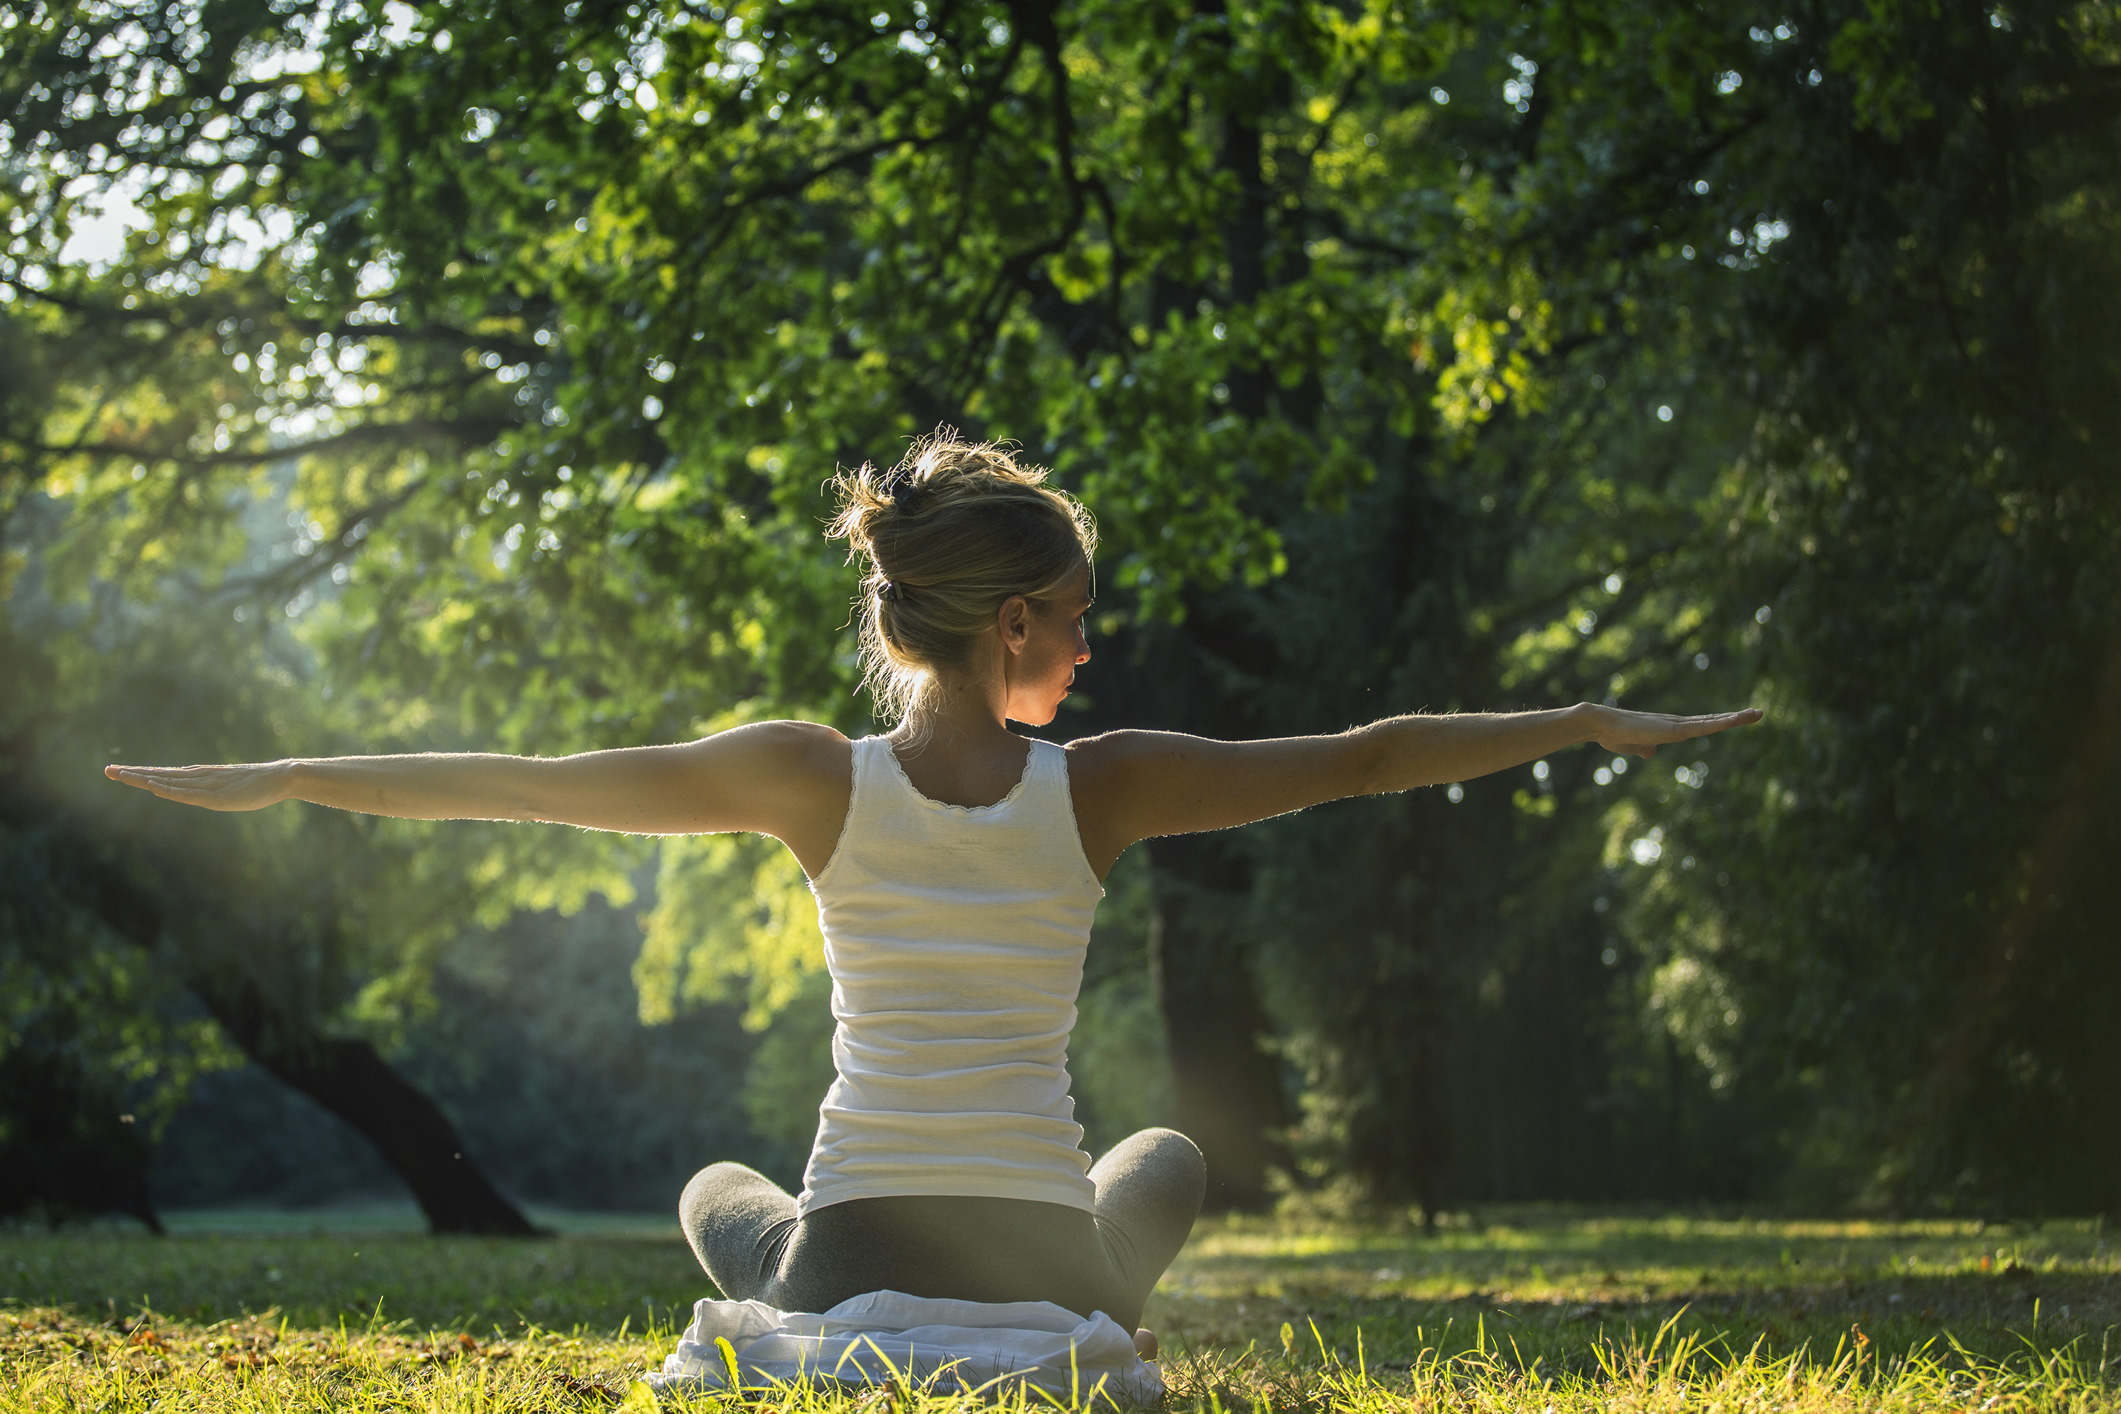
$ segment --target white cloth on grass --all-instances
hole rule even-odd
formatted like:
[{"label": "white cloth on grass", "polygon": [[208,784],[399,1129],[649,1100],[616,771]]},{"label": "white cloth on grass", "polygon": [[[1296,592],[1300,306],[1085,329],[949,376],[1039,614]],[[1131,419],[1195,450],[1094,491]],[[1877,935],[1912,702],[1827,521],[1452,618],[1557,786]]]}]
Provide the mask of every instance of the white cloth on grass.
[{"label": "white cloth on grass", "polygon": [[1159,1367],[1137,1355],[1131,1335],[1101,1311],[1085,1319],[1049,1302],[994,1303],[920,1298],[890,1290],[855,1296],[822,1314],[784,1312],[758,1302],[700,1300],[677,1349],[647,1381],[657,1392],[728,1388],[730,1372],[715,1339],[729,1342],[744,1387],[822,1379],[853,1385],[888,1383],[900,1378],[941,1392],[1008,1391],[1021,1382],[1059,1397],[1091,1402],[1097,1390],[1116,1405],[1152,1405],[1164,1396]]}]

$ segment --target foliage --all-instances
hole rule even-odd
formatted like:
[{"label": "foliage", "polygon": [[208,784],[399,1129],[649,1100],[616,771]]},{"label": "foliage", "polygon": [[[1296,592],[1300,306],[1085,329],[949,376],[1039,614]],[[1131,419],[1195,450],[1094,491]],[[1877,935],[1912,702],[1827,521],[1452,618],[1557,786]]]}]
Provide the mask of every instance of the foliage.
[{"label": "foliage", "polygon": [[492,933],[461,938],[444,951],[433,1010],[408,1037],[401,1063],[405,1071],[457,1116],[466,1143],[489,1165],[497,1180],[526,1200],[592,1211],[671,1212],[686,1181],[706,1163],[724,1158],[756,1165],[784,1179],[798,1170],[765,1143],[736,1091],[753,1047],[727,1008],[703,1008],[669,1027],[642,1028],[625,965],[641,945],[632,913],[593,903],[569,920],[546,913],[521,913]]},{"label": "foliage", "polygon": [[[2121,1087],[2100,1027],[2121,982],[2106,942],[2121,596],[2113,488],[2115,19],[2109,7],[1748,6],[1212,3],[517,7],[459,0],[410,6],[63,6],[7,14],[6,393],[1,505],[64,513],[46,555],[62,605],[99,588],[154,601],[180,575],[215,612],[289,621],[332,693],[332,741],[541,750],[669,738],[776,711],[854,724],[841,569],[817,535],[822,477],[943,420],[1024,443],[1098,510],[1118,675],[1088,680],[1077,728],[1146,721],[1227,733],[1334,729],[1389,710],[1609,699],[1673,709],[1744,697],[1771,706],[1769,729],[1624,775],[1580,755],[1523,775],[1285,821],[1231,849],[1211,892],[1266,993],[1309,1107],[1298,1158],[1395,1195],[1796,1190],[1839,1201],[2112,1207]],[[667,907],[641,968],[646,1009],[739,996],[758,1025],[811,991],[792,874],[743,845],[683,845],[665,852]],[[579,898],[619,866],[519,832],[436,834],[372,831],[422,881],[471,878],[494,908]],[[61,258],[87,202],[114,183],[143,214],[109,266]],[[381,929],[360,1011],[382,1024],[419,994],[423,949]],[[292,515],[277,558],[242,527],[261,495]],[[1159,864],[1159,909],[1202,882]]]},{"label": "foliage", "polygon": [[1095,1156],[1142,1129],[1170,1125],[1175,1118],[1169,1049],[1155,993],[1151,937],[1155,924],[1152,872],[1144,849],[1131,849],[1121,856],[1108,876],[1087,952],[1076,1023],[1068,1043],[1068,1065],[1086,1149]]},{"label": "foliage", "polygon": [[742,1000],[746,1028],[762,1031],[823,972],[823,946],[815,904],[798,863],[773,840],[749,836],[675,837],[663,845],[655,908],[643,917],[644,944],[633,968],[643,1022],[670,1021],[681,1005]]},{"label": "foliage", "polygon": [[2121,981],[2112,950],[2094,941],[2112,901],[2097,864],[2114,842],[2089,803],[2116,784],[2116,485],[2107,459],[2117,345],[2077,321],[2121,298],[2114,259],[2112,113],[2095,98],[2121,39],[2109,9],[2058,6],[2036,12],[1872,13],[1757,30],[1739,73],[1754,123],[1695,166],[1699,207],[1665,205],[1663,241],[1693,239],[1704,259],[1674,261],[1679,366],[1650,360],[1629,380],[1655,378],[1675,411],[1662,498],[1691,500],[1696,529],[1677,538],[1648,510],[1628,530],[1594,501],[1574,528],[1580,562],[1613,568],[1621,588],[1579,601],[1605,618],[1580,634],[1579,672],[1612,672],[1611,691],[1656,692],[1694,667],[1703,682],[1749,681],[1779,722],[1707,771],[1695,760],[1634,775],[1627,803],[1606,813],[1607,864],[1630,877],[1620,931],[1639,960],[1634,992],[1717,1092],[1742,1089],[1744,1109],[1775,1118],[1782,1155],[1737,1149],[1817,1184],[1827,1154],[1850,1190],[1902,1206],[1967,1201],[2111,1207],[2111,1051],[2096,1040]]},{"label": "foliage", "polygon": [[[53,1221],[111,1211],[127,1212],[156,1222],[148,1181],[154,1147],[197,1076],[237,1063],[223,1039],[200,1018],[186,1016],[168,981],[142,959],[77,930],[23,925],[18,913],[5,932],[10,940],[27,936],[64,949],[63,960],[12,949],[0,964],[0,995],[7,999],[0,1021],[0,1200],[0,1212],[37,1214]],[[37,891],[23,888],[15,893],[17,909]]]},{"label": "foliage", "polygon": [[[557,838],[473,828],[433,842],[436,832],[308,811],[198,818],[107,788],[99,769],[109,759],[266,757],[334,749],[330,693],[316,694],[309,654],[283,631],[230,614],[184,557],[200,546],[181,537],[158,542],[164,574],[121,595],[112,584],[73,602],[54,593],[70,551],[65,507],[40,494],[19,503],[8,526],[15,573],[1,638],[20,670],[0,693],[0,738],[7,743],[2,842],[10,878],[4,960],[15,978],[3,1041],[23,1079],[9,1088],[11,1123],[72,1130],[106,1152],[70,1149],[49,1132],[36,1137],[37,1161],[14,1172],[47,1176],[7,1199],[10,1210],[119,1207],[147,1216],[147,1154],[197,1073],[236,1061],[229,1031],[199,1015],[200,1003],[265,1063],[314,1050],[319,1036],[352,1032],[389,1044],[423,1003],[439,949],[474,917],[498,918],[520,903],[576,909],[591,886],[624,897],[626,876]],[[57,1103],[72,1116],[39,1119]]]},{"label": "foliage", "polygon": [[[726,1009],[708,1009],[665,1027],[641,1028],[626,965],[640,944],[632,913],[593,902],[571,918],[524,912],[492,930],[470,929],[442,946],[433,964],[431,1000],[405,1022],[394,1065],[454,1117],[463,1148],[504,1191],[526,1203],[597,1211],[668,1212],[690,1174],[714,1158],[751,1163],[786,1181],[800,1171],[784,1154],[758,1141],[735,1092],[752,1046]],[[355,1131],[253,1068],[200,1084],[157,1150],[153,1186],[160,1206],[175,1210],[266,1204],[297,1208],[404,1191]]]}]

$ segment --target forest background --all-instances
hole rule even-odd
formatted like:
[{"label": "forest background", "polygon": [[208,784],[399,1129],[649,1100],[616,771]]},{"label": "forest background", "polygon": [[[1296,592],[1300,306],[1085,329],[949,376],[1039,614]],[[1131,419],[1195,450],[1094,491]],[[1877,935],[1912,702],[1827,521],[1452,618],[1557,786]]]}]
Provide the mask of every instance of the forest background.
[{"label": "forest background", "polygon": [[210,817],[107,785],[101,765],[467,747],[545,753],[666,740],[787,713],[868,731],[847,622],[853,574],[821,536],[824,479],[941,424],[1020,444],[1100,517],[1095,657],[1053,735],[1141,724],[1229,736],[1332,730],[1386,714],[1604,701],[1663,711],[1765,706],[1763,727],[1640,763],[1575,752],[1496,776],[1135,849],[1117,869],[1092,947],[1073,1066],[1093,1143],[1162,1120],[1202,1140],[1220,1207],[1297,1200],[1446,1211],[1507,1199],[1710,1199],[1907,1211],[2121,1211],[2121,952],[2115,937],[2121,736],[2121,12],[2095,3],[1370,0],[425,3],[0,3],[0,636],[0,1210],[46,1214],[330,1196],[402,1183],[439,1231],[524,1231],[521,1201],[660,1208],[698,1162],[737,1156],[793,1176],[830,1066],[819,947],[803,879],[783,853],[742,838],[640,840],[520,826],[386,822],[301,807]]}]

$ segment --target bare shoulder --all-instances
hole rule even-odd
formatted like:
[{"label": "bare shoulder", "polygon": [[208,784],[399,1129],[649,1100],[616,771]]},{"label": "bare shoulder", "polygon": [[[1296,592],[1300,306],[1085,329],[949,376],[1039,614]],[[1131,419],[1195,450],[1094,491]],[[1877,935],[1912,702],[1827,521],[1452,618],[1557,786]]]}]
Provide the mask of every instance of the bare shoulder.
[{"label": "bare shoulder", "polygon": [[1098,791],[1141,779],[1142,775],[1175,770],[1230,757],[1241,750],[1240,742],[1223,742],[1178,731],[1143,731],[1128,729],[1085,738],[1068,743],[1070,781],[1080,790]]},{"label": "bare shoulder", "polygon": [[1079,824],[1094,861],[1107,850],[1113,858],[1134,840],[1233,827],[1365,791],[1373,770],[1359,734],[1230,742],[1173,732],[1122,730],[1071,744],[1070,775]]},{"label": "bare shoulder", "polygon": [[832,817],[834,830],[851,789],[851,744],[845,735],[831,727],[798,719],[751,723],[721,731],[677,747],[669,785],[678,790],[743,804],[731,828],[754,829],[786,838],[786,832],[822,816]]},{"label": "bare shoulder", "polygon": [[1072,774],[1078,777],[1125,771],[1148,763],[1181,761],[1230,750],[1234,744],[1176,732],[1135,729],[1122,729],[1067,743]]},{"label": "bare shoulder", "polygon": [[1068,774],[1077,825],[1087,860],[1102,879],[1129,844],[1152,835],[1178,832],[1143,803],[1182,792],[1189,765],[1229,745],[1179,733],[1142,730],[1120,730],[1068,743]]},{"label": "bare shoulder", "polygon": [[851,741],[834,727],[797,719],[786,719],[745,724],[721,731],[687,744],[686,751],[735,766],[762,769],[784,776],[845,780],[850,769]]},{"label": "bare shoulder", "polygon": [[707,792],[741,804],[709,828],[752,830],[778,838],[789,846],[806,872],[814,878],[830,856],[848,809],[852,783],[851,742],[844,734],[828,726],[798,719],[745,724],[698,740],[685,748],[700,768],[700,780],[714,783]]},{"label": "bare shoulder", "polygon": [[1197,776],[1232,767],[1266,744],[1231,742],[1171,731],[1123,729],[1069,743],[1071,783],[1078,798],[1108,798],[1115,794],[1153,794]]},{"label": "bare shoulder", "polygon": [[850,759],[851,741],[844,733],[829,725],[798,719],[784,719],[756,724],[736,730],[755,730],[785,756],[812,766],[844,768]]}]

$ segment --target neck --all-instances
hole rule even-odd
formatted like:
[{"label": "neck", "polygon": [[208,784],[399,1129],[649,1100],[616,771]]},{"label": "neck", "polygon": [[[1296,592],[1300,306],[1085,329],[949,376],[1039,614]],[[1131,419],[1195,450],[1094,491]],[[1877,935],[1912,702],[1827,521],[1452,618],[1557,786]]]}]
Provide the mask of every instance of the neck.
[{"label": "neck", "polygon": [[1013,735],[1007,730],[1006,686],[998,662],[989,672],[971,671],[939,674],[917,717],[910,717],[890,734],[901,743],[919,742],[919,751],[939,750],[946,755],[995,743]]}]

